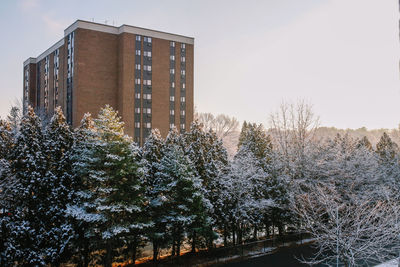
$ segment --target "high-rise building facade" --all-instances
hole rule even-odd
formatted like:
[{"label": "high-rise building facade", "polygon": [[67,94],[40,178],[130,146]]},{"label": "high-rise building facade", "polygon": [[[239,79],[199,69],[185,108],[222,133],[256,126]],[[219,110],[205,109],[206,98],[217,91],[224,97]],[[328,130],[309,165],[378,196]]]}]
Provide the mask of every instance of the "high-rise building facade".
[{"label": "high-rise building facade", "polygon": [[38,111],[51,116],[57,106],[61,106],[68,121],[73,127],[77,127],[86,111],[96,115],[100,109],[108,104],[117,110],[125,123],[125,130],[127,134],[133,137],[136,142],[142,143],[149,134],[152,128],[158,128],[164,137],[174,125],[179,131],[186,131],[193,119],[194,104],[193,99],[193,82],[194,38],[126,25],[118,27],[79,20],[66,29],[62,39],[36,58],[28,58],[23,65],[24,75],[23,89],[24,107],[31,105]]}]

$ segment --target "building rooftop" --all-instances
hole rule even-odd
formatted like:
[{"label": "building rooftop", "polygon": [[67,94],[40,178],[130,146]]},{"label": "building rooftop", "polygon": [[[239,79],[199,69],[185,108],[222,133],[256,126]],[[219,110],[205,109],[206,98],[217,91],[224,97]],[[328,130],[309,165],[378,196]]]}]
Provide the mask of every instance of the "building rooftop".
[{"label": "building rooftop", "polygon": [[37,63],[45,57],[60,47],[64,44],[64,38],[69,34],[79,28],[86,29],[103,32],[114,34],[128,33],[146,36],[156,38],[179,42],[189,44],[194,44],[194,38],[186,36],[165,32],[149,29],[138,27],[124,24],[118,27],[99,23],[81,20],[77,20],[72,24],[64,30],[64,37],[59,41],[44,52],[36,58],[31,57],[24,61],[24,66],[31,63]]}]

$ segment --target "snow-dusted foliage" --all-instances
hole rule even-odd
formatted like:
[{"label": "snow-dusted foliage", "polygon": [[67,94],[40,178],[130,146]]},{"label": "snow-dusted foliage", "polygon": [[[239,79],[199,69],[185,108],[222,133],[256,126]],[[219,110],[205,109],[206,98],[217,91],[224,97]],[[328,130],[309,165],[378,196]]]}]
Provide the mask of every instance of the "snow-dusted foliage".
[{"label": "snow-dusted foliage", "polygon": [[192,251],[194,252],[197,246],[203,246],[212,247],[213,241],[217,236],[213,224],[215,225],[217,221],[223,221],[223,214],[221,210],[219,190],[219,181],[226,168],[228,162],[226,149],[223,146],[221,139],[218,139],[215,133],[211,130],[205,131],[202,124],[195,120],[191,126],[190,130],[184,134],[183,139],[185,153],[193,164],[196,174],[199,178],[202,184],[202,191],[204,195],[205,203],[205,212],[204,216],[198,216],[192,225],[190,235],[192,242]]},{"label": "snow-dusted foliage", "polygon": [[357,193],[348,192],[345,201],[333,184],[322,184],[309,187],[310,192],[301,194],[296,197],[296,211],[305,227],[312,235],[315,239],[315,245],[319,248],[314,258],[308,259],[303,259],[303,261],[311,264],[326,263],[325,264],[341,266],[368,266],[382,262],[391,258],[398,253],[400,228],[399,205],[391,199],[378,200],[372,195],[367,195],[361,198]]},{"label": "snow-dusted foliage", "polygon": [[[111,266],[114,243],[119,240],[125,242],[136,251],[140,237],[147,225],[146,220],[143,215],[144,203],[144,195],[142,175],[143,171],[140,159],[141,150],[123,133],[123,123],[111,107],[107,106],[100,111],[98,118],[94,120],[94,126],[83,130],[87,132],[85,140],[80,145],[79,153],[80,159],[76,161],[75,168],[80,168],[79,172],[84,186],[77,194],[81,197],[81,201],[75,205],[68,209],[74,217],[83,224],[88,225],[85,236],[92,236],[99,240],[98,245],[106,250],[104,262],[105,266]],[[83,125],[90,125],[90,122],[83,121]]]},{"label": "snow-dusted foliage", "polygon": [[72,263],[82,266],[102,265],[111,266],[113,262],[134,262],[145,242],[152,243],[154,260],[158,260],[160,249],[170,249],[173,256],[179,256],[183,243],[190,244],[194,253],[199,248],[212,248],[219,235],[226,246],[257,239],[261,233],[267,236],[282,235],[289,231],[306,230],[316,238],[320,253],[310,260],[325,262],[337,259],[348,265],[356,265],[372,259],[385,258],[399,243],[399,190],[400,168],[399,147],[385,133],[374,149],[367,138],[353,139],[346,135],[326,140],[316,140],[314,136],[316,122],[309,107],[303,103],[297,106],[282,106],[281,111],[271,117],[271,128],[266,131],[261,125],[244,122],[241,132],[236,156],[229,160],[221,140],[216,133],[195,121],[189,131],[181,134],[173,128],[164,140],[155,128],[141,149],[124,132],[124,126],[115,110],[106,105],[93,120],[90,114],[85,114],[79,127],[73,131],[67,124],[60,108],[56,109],[53,117],[44,125],[31,107],[20,120],[15,113],[6,121],[0,119],[0,266],[39,266]]}]

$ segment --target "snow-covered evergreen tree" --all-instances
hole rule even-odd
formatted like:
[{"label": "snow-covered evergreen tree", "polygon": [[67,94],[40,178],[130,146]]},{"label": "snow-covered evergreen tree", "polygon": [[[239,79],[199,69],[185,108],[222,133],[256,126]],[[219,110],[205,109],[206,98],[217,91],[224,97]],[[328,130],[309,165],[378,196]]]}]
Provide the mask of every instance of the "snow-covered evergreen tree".
[{"label": "snow-covered evergreen tree", "polygon": [[167,235],[172,242],[173,254],[180,255],[180,249],[185,235],[192,226],[193,228],[193,222],[199,217],[203,217],[205,212],[205,201],[201,181],[196,175],[193,165],[188,157],[184,153],[179,136],[175,128],[173,129],[166,138],[166,144],[163,150],[163,156],[158,164],[156,164],[157,171],[155,175],[156,183],[154,188],[157,193],[157,197],[151,201],[158,204],[160,208],[159,220],[166,223]]},{"label": "snow-covered evergreen tree", "polygon": [[72,223],[75,235],[73,242],[73,246],[75,247],[78,265],[86,267],[89,266],[89,254],[95,247],[95,230],[96,225],[102,218],[101,216],[94,212],[94,205],[92,204],[96,195],[91,189],[93,188],[92,181],[89,176],[89,172],[88,168],[91,160],[91,153],[96,135],[94,127],[94,123],[90,113],[85,113],[79,126],[74,133],[74,142],[72,150],[73,191],[76,192],[72,202],[67,207],[66,212],[70,222]]},{"label": "snow-covered evergreen tree", "polygon": [[44,153],[46,165],[46,175],[41,179],[42,189],[47,190],[47,195],[42,201],[42,205],[48,208],[43,211],[42,217],[46,220],[44,226],[46,229],[46,262],[54,264],[57,264],[64,260],[68,252],[68,246],[73,235],[73,229],[67,218],[65,211],[67,206],[71,203],[75,195],[72,168],[72,155],[73,135],[67,123],[60,107],[58,107],[46,128],[44,134]]},{"label": "snow-covered evergreen tree", "polygon": [[218,191],[215,187],[218,183],[218,181],[227,164],[227,153],[221,142],[213,131],[205,132],[200,122],[194,121],[191,126],[190,131],[186,132],[184,136],[185,149],[185,153],[193,164],[196,172],[202,183],[206,202],[207,212],[207,216],[203,217],[198,217],[199,220],[194,222],[191,235],[192,242],[192,251],[194,252],[200,237],[204,239],[207,246],[211,247],[213,241],[217,236],[212,226],[213,222],[210,221],[211,218],[218,219],[214,216],[222,213],[213,209],[217,206],[218,197],[215,193]]},{"label": "snow-covered evergreen tree", "polygon": [[11,159],[10,155],[13,150],[14,142],[14,137],[11,126],[7,121],[0,119],[0,266],[6,266],[11,264],[7,259],[7,255],[5,254],[6,248],[6,243],[9,237],[7,226],[10,222],[10,215],[9,210],[12,205],[13,198],[12,197],[12,190],[14,186],[13,184],[14,180],[11,171],[10,167],[11,163]]},{"label": "snow-covered evergreen tree", "polygon": [[11,172],[15,181],[12,192],[13,204],[10,208],[11,219],[7,225],[8,230],[8,237],[4,253],[11,262],[17,261],[19,265],[27,265],[31,266],[42,265],[46,263],[46,258],[47,230],[44,226],[45,217],[43,215],[47,209],[43,202],[46,198],[48,193],[43,185],[43,181],[46,173],[46,164],[43,146],[43,137],[40,120],[35,114],[33,108],[29,107],[27,113],[22,119],[19,133],[16,138],[15,146],[12,153]]},{"label": "snow-covered evergreen tree", "polygon": [[159,249],[167,245],[166,222],[160,220],[159,215],[163,208],[158,200],[158,182],[156,174],[158,171],[158,166],[163,156],[164,146],[164,142],[158,129],[153,129],[143,145],[143,158],[145,161],[145,186],[146,194],[149,203],[146,209],[146,213],[150,221],[151,226],[148,230],[148,235],[153,247],[153,260],[157,262]]},{"label": "snow-covered evergreen tree", "polygon": [[81,219],[92,225],[86,235],[98,238],[100,247],[105,248],[104,266],[111,266],[114,247],[122,241],[128,242],[130,247],[134,246],[133,251],[137,250],[138,240],[143,231],[145,221],[142,215],[144,203],[142,184],[142,172],[140,162],[140,150],[136,145],[132,145],[131,139],[125,135],[123,129],[124,123],[120,121],[116,112],[109,105],[99,111],[98,119],[94,119],[94,130],[87,134],[86,144],[81,144],[81,159],[75,166],[86,169],[81,172],[84,188],[79,194],[84,201],[78,206],[70,207],[70,212],[76,214],[76,218]]},{"label": "snow-covered evergreen tree", "polygon": [[244,239],[244,235],[246,231],[256,228],[262,220],[268,208],[272,206],[273,202],[265,196],[265,188],[268,177],[268,175],[260,165],[259,161],[248,147],[243,143],[231,165],[231,168],[227,179],[229,179],[231,184],[231,196],[233,203],[233,209],[231,210],[232,226],[233,236],[237,232],[238,243],[242,243]]}]

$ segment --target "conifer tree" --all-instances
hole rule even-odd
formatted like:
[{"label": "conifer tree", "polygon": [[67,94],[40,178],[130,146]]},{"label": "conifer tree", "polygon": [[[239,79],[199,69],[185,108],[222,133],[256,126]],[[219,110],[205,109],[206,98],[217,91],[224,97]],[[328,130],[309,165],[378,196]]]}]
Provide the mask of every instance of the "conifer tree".
[{"label": "conifer tree", "polygon": [[[138,147],[131,145],[132,142],[130,138],[124,135],[123,129],[124,123],[120,121],[116,111],[109,106],[107,106],[100,111],[97,119],[94,120],[95,130],[92,137],[88,140],[90,143],[84,154],[87,153],[80,165],[87,168],[87,174],[84,173],[86,187],[84,193],[91,196],[83,204],[84,210],[91,218],[95,224],[92,234],[97,233],[100,244],[106,251],[104,262],[104,266],[111,266],[113,259],[113,255],[114,247],[119,244],[123,240],[130,242],[130,247],[134,246],[134,252],[137,246],[135,243],[140,233],[143,229],[143,219],[141,216],[144,204],[140,165],[140,152]],[[135,251],[133,257],[135,260],[136,254]]]},{"label": "conifer tree", "polygon": [[6,248],[6,243],[9,237],[7,226],[10,222],[10,217],[9,210],[12,205],[13,198],[12,197],[13,183],[14,179],[10,171],[11,159],[10,155],[13,150],[14,142],[14,136],[10,125],[7,121],[0,119],[0,215],[0,266],[6,266],[12,264],[7,259],[7,255],[5,254]]},{"label": "conifer tree", "polygon": [[73,135],[67,123],[60,107],[58,107],[46,128],[43,135],[45,164],[46,170],[45,175],[41,180],[41,189],[46,191],[47,193],[41,201],[41,205],[47,208],[43,211],[42,218],[46,221],[42,222],[46,232],[45,261],[52,264],[58,264],[68,256],[68,247],[70,240],[73,235],[72,228],[66,217],[65,211],[68,204],[72,201],[74,194],[72,183],[71,155],[73,140]]},{"label": "conifer tree", "polygon": [[174,128],[166,138],[166,143],[160,163],[156,165],[158,171],[156,173],[156,187],[157,197],[155,201],[160,203],[161,211],[160,215],[160,220],[166,222],[167,229],[171,229],[168,234],[173,246],[173,255],[180,255],[180,249],[185,233],[195,219],[203,214],[205,209],[203,193],[201,191],[202,185],[200,179],[196,177],[193,165],[189,159],[184,153],[182,146],[180,144],[180,137]]},{"label": "conifer tree", "polygon": [[8,225],[9,233],[9,237],[6,246],[5,254],[13,261],[17,261],[19,265],[27,265],[32,266],[41,265],[45,265],[46,253],[47,234],[44,226],[44,213],[48,207],[44,206],[43,199],[46,199],[48,193],[43,185],[43,179],[45,179],[46,169],[46,164],[43,146],[43,137],[40,119],[36,116],[32,107],[28,107],[27,113],[22,119],[19,133],[16,139],[16,143],[12,153],[11,172],[15,179],[15,184],[13,190],[13,205],[10,209],[12,217]]},{"label": "conifer tree", "polygon": [[143,145],[143,158],[145,162],[145,185],[146,195],[149,203],[146,209],[146,213],[150,220],[152,226],[148,230],[148,235],[153,247],[153,260],[157,261],[160,248],[166,246],[168,239],[166,233],[166,223],[160,220],[159,213],[163,211],[163,208],[159,199],[158,184],[158,180],[156,179],[158,170],[158,166],[163,156],[164,148],[165,144],[158,129],[153,129]]},{"label": "conifer tree", "polygon": [[399,151],[398,145],[395,142],[394,143],[386,132],[384,132],[376,146],[376,151],[377,153],[380,157],[383,162],[389,162],[393,160],[396,156]]},{"label": "conifer tree", "polygon": [[74,235],[73,246],[76,248],[79,266],[89,267],[89,254],[95,247],[95,230],[96,224],[103,218],[94,212],[94,205],[92,204],[96,195],[91,189],[93,188],[92,181],[89,176],[89,172],[88,167],[91,160],[91,152],[94,143],[95,135],[94,123],[90,113],[85,113],[79,126],[74,133],[74,142],[72,150],[72,161],[73,185],[73,191],[76,192],[72,202],[67,207],[66,213],[73,226],[75,237]]},{"label": "conifer tree", "polygon": [[212,228],[213,223],[211,220],[215,214],[214,207],[216,204],[215,193],[216,189],[213,187],[217,184],[216,180],[219,179],[221,173],[227,165],[227,153],[221,142],[212,131],[206,132],[204,131],[202,126],[198,121],[194,121],[191,126],[190,131],[186,132],[184,136],[185,148],[185,153],[194,165],[195,170],[202,183],[204,192],[204,196],[206,200],[206,215],[202,217],[199,216],[197,221],[193,223],[191,236],[192,242],[192,252],[195,251],[199,237],[203,237],[207,246],[211,249],[213,240],[218,236]]}]

